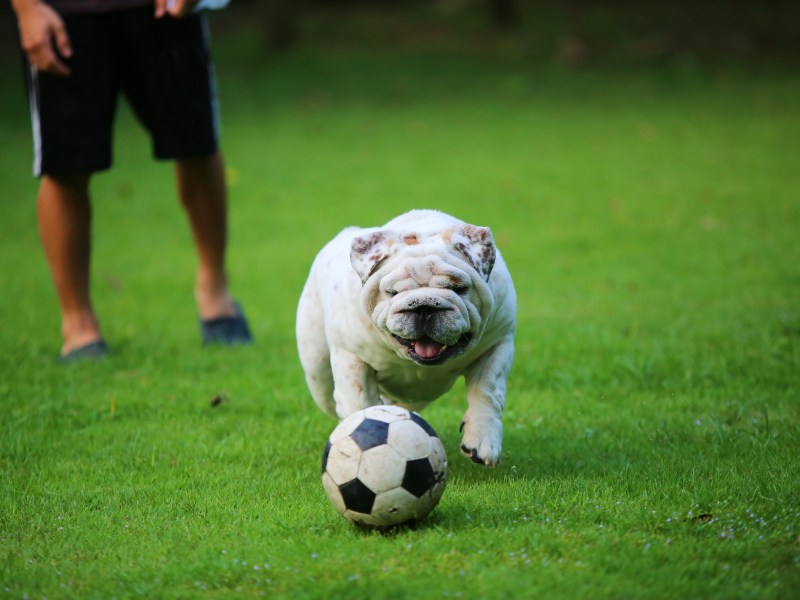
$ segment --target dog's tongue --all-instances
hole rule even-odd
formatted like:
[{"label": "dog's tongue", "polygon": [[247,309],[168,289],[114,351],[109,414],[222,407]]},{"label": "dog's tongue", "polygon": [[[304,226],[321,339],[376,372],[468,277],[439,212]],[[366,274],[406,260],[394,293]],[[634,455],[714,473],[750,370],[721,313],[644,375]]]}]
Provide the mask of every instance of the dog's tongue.
[{"label": "dog's tongue", "polygon": [[425,337],[414,341],[414,350],[420,357],[428,359],[435,358],[441,354],[444,350],[445,346],[429,338]]}]

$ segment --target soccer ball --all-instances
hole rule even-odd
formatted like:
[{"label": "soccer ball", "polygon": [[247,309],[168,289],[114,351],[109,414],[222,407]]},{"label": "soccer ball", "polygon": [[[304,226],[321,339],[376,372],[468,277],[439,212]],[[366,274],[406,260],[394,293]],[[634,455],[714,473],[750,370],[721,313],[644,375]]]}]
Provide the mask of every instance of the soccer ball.
[{"label": "soccer ball", "polygon": [[322,481],[326,492],[338,512],[356,525],[366,528],[386,529],[398,525],[423,519],[435,507],[442,495],[446,483],[447,461],[443,445],[430,425],[416,413],[397,406],[386,405],[371,407],[355,412],[341,422],[330,435],[323,454],[322,465]]}]

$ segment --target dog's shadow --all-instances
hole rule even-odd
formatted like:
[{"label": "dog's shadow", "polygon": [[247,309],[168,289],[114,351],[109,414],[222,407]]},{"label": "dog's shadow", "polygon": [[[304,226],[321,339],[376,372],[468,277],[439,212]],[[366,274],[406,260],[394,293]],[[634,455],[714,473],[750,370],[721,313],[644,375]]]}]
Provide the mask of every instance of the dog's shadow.
[{"label": "dog's shadow", "polygon": [[630,475],[631,471],[648,471],[648,460],[640,458],[633,448],[641,448],[636,440],[628,440],[629,446],[611,435],[594,435],[591,431],[578,434],[574,431],[550,430],[543,426],[534,428],[508,428],[505,433],[503,453],[497,466],[493,468],[474,463],[460,452],[461,438],[459,432],[441,432],[440,436],[448,456],[448,482],[442,504],[421,526],[439,528],[457,531],[478,524],[514,522],[536,512],[552,498],[553,493],[569,495],[571,489],[576,491],[587,488],[587,481],[602,488],[617,485],[622,472]]}]

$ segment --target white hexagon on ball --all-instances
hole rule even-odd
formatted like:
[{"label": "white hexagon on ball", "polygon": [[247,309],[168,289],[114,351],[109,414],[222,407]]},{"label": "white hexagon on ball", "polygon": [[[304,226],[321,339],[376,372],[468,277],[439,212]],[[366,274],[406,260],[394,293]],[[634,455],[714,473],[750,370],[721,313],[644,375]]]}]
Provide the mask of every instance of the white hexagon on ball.
[{"label": "white hexagon on ball", "polygon": [[406,459],[393,450],[387,443],[363,452],[360,463],[357,476],[366,486],[376,494],[400,486],[402,482],[406,463]]},{"label": "white hexagon on ball", "polygon": [[364,417],[389,423],[402,420],[409,418],[409,412],[405,409],[401,407],[392,405],[379,405],[375,406],[369,407],[363,411]]}]

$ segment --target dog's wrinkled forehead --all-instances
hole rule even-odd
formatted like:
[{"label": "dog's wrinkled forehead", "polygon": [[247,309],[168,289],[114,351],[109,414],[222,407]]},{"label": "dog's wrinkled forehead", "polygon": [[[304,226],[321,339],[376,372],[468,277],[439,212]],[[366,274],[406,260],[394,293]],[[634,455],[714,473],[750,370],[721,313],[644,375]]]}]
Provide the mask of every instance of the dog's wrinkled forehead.
[{"label": "dog's wrinkled forehead", "polygon": [[397,232],[389,230],[378,230],[354,238],[351,245],[351,263],[363,284],[377,270],[382,261],[405,248],[421,256],[429,251],[442,250],[455,250],[473,267],[484,280],[488,280],[495,262],[496,252],[491,232],[488,228],[465,224],[448,228],[444,231],[428,233],[412,232]]}]

